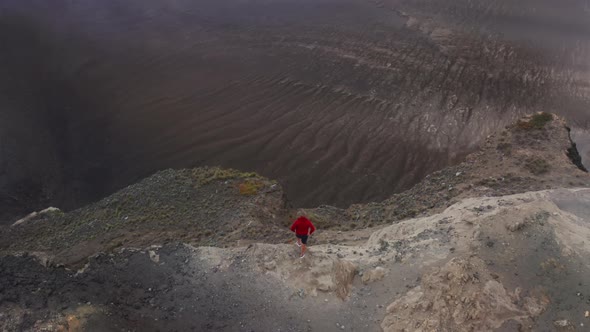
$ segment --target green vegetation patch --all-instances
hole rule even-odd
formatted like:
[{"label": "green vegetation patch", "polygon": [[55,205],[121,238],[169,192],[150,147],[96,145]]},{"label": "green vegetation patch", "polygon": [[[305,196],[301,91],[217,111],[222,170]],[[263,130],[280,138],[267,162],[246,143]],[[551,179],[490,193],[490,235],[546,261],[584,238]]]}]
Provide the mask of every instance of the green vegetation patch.
[{"label": "green vegetation patch", "polygon": [[526,161],[525,166],[525,168],[529,170],[532,174],[539,175],[547,173],[550,171],[551,167],[549,163],[543,159],[539,158],[530,158]]},{"label": "green vegetation patch", "polygon": [[499,143],[497,146],[497,150],[501,152],[507,154],[505,155],[510,155],[512,151],[512,145],[509,143]]},{"label": "green vegetation patch", "polygon": [[528,130],[541,129],[545,127],[545,125],[553,120],[553,115],[545,112],[534,114],[529,121],[518,121],[517,126],[520,129],[524,130]]},{"label": "green vegetation patch", "polygon": [[379,249],[382,252],[387,252],[390,246],[389,242],[385,241],[384,239],[380,239],[379,244],[380,244]]},{"label": "green vegetation patch", "polygon": [[251,179],[239,184],[239,191],[241,195],[256,195],[261,188],[264,187],[264,183],[260,181]]},{"label": "green vegetation patch", "polygon": [[233,179],[253,178],[257,178],[260,176],[253,172],[241,172],[237,170],[231,169],[223,169],[215,167],[210,168],[209,167],[205,168],[197,168],[192,170],[192,176],[196,181],[200,185],[205,185],[215,181],[221,181]]}]

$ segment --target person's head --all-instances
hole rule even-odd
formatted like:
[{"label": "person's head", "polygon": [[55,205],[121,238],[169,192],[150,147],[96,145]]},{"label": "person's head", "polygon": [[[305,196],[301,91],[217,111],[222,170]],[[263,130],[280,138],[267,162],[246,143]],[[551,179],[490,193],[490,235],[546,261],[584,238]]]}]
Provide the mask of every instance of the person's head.
[{"label": "person's head", "polygon": [[289,219],[294,220],[298,219],[303,216],[306,216],[307,214],[305,210],[303,209],[298,209],[296,210],[291,210],[288,215]]}]

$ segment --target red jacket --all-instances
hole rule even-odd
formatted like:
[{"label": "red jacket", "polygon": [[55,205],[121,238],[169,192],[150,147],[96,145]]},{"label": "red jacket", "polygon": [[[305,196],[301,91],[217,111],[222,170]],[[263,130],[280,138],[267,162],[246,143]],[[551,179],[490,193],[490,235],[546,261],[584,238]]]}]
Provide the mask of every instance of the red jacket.
[{"label": "red jacket", "polygon": [[290,229],[296,233],[298,235],[305,235],[312,234],[314,233],[316,229],[309,219],[303,216],[300,216],[293,224]]}]

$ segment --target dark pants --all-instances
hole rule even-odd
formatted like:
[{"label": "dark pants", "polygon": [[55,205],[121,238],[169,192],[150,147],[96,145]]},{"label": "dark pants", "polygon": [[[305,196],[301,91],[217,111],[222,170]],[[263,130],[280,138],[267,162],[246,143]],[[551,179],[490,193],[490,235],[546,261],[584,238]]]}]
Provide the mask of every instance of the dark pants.
[{"label": "dark pants", "polygon": [[302,240],[301,241],[301,242],[306,245],[307,244],[308,236],[309,235],[300,235],[296,234],[296,237]]}]

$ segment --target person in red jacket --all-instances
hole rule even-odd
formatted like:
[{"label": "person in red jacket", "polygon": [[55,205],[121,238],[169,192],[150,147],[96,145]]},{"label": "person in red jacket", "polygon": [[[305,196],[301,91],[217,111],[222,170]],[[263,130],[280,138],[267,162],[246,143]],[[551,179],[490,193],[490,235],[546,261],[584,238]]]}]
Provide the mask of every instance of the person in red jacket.
[{"label": "person in red jacket", "polygon": [[300,258],[304,258],[305,254],[308,237],[315,232],[316,228],[315,227],[308,218],[304,216],[299,216],[295,221],[291,227],[291,231],[295,232],[297,239],[296,245],[301,247],[301,251]]}]

